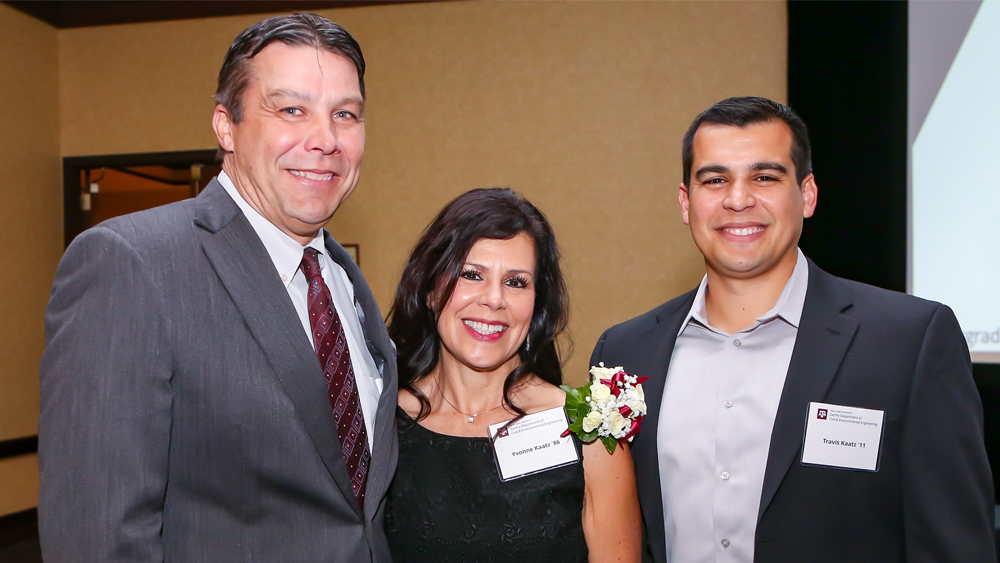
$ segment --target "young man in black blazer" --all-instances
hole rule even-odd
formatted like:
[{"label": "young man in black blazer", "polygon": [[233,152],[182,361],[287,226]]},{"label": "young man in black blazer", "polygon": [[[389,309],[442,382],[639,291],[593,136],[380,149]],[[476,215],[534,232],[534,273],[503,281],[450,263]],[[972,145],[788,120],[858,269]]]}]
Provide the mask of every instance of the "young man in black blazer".
[{"label": "young man in black blazer", "polygon": [[829,562],[995,562],[993,484],[983,442],[981,403],[972,378],[969,352],[955,316],[947,306],[830,276],[806,258],[797,247],[804,219],[815,211],[818,194],[805,124],[787,107],[763,98],[728,98],[695,119],[683,141],[684,178],[678,192],[682,216],[706,262],[706,276],[698,288],[602,334],[591,359],[651,379],[644,385],[649,413],[632,447],[647,539],[644,561]]}]

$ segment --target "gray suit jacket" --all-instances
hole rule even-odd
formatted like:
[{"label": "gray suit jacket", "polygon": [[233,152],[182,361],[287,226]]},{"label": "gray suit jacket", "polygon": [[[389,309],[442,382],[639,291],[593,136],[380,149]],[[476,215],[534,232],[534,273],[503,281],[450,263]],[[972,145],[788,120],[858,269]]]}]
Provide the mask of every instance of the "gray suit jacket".
[{"label": "gray suit jacket", "polygon": [[345,269],[353,283],[357,308],[369,349],[385,381],[376,416],[372,461],[363,511],[354,499],[319,363],[270,258],[251,225],[216,179],[197,198],[111,220],[81,234],[69,247],[58,268],[46,316],[47,347],[41,363],[40,472],[39,522],[43,555],[47,563],[142,561],[218,562],[390,562],[390,555],[383,529],[384,497],[397,463],[397,439],[394,424],[397,384],[394,352],[375,301],[359,269],[330,236],[325,243],[333,259]]}]

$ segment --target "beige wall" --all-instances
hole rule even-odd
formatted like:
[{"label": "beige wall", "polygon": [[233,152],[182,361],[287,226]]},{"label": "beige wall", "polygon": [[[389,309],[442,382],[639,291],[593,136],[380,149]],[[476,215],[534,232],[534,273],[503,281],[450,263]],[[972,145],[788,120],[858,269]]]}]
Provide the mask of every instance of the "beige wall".
[{"label": "beige wall", "polygon": [[[368,146],[361,185],[329,226],[340,242],[360,244],[363,269],[385,313],[409,249],[424,226],[448,200],[470,188],[499,185],[518,189],[550,216],[562,246],[572,297],[572,331],[577,349],[567,368],[570,381],[582,382],[592,346],[603,329],[642,312],[696,285],[703,270],[700,258],[680,220],[675,193],[680,177],[679,140],[691,119],[710,104],[727,96],[752,94],[786,99],[786,11],[784,2],[453,2],[327,10],[322,13],[349,29],[362,44],[368,63]],[[215,76],[226,48],[238,32],[261,16],[61,30],[59,44],[63,156],[214,148],[210,123]]]},{"label": "beige wall", "polygon": [[571,329],[576,351],[567,364],[567,380],[579,384],[585,380],[591,350],[603,329],[643,312],[694,286],[704,271],[700,257],[680,219],[676,196],[680,175],[680,139],[694,115],[726,96],[751,93],[785,99],[786,16],[784,3],[627,2],[529,3],[466,3],[400,7],[381,18],[349,23],[371,61],[369,141],[363,184],[334,220],[332,231],[339,241],[360,242],[364,269],[381,303],[390,301],[400,269],[419,232],[448,200],[472,187],[506,185],[523,193],[550,217],[562,248],[571,295]]},{"label": "beige wall", "polygon": [[[37,430],[38,402],[38,364],[44,345],[43,313],[56,266],[62,252],[62,197],[60,183],[57,53],[57,30],[0,4],[0,108],[0,170],[0,263],[5,264],[5,275],[0,278],[0,426],[0,440],[33,435]],[[38,494],[33,455],[0,461],[0,516],[33,506]]]},{"label": "beige wall", "polygon": [[39,479],[37,455],[28,455],[0,460],[0,516],[11,514],[36,507],[38,501]]},{"label": "beige wall", "polygon": [[[577,349],[568,366],[568,380],[581,383],[592,346],[603,329],[646,310],[696,284],[704,266],[678,216],[676,188],[680,175],[679,141],[690,119],[713,102],[731,95],[753,94],[786,99],[786,15],[784,2],[451,2],[329,10],[322,13],[347,27],[362,43],[368,62],[368,145],[362,183],[329,227],[341,242],[361,244],[362,266],[384,311],[388,306],[403,262],[420,231],[446,201],[472,187],[502,185],[521,191],[549,215],[562,245],[573,305],[571,328]],[[37,415],[37,365],[43,346],[42,313],[62,246],[60,156],[208,149],[216,147],[210,124],[215,77],[227,47],[240,30],[263,16],[127,25],[58,31],[0,4],[0,115],[1,258],[16,272],[0,280],[0,440],[35,434]],[[32,506],[37,495],[36,458],[26,456],[0,462],[0,516]]]}]

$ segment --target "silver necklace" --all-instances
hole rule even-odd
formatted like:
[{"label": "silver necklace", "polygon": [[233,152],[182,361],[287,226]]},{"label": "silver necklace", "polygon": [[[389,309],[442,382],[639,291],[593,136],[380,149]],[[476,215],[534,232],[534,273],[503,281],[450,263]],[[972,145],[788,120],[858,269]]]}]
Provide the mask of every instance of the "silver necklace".
[{"label": "silver necklace", "polygon": [[487,413],[503,406],[503,403],[489,409],[473,414],[466,413],[457,408],[444,394],[437,380],[435,378],[435,385],[442,398],[448,404],[457,412],[467,417],[469,423],[474,423],[477,416]]}]

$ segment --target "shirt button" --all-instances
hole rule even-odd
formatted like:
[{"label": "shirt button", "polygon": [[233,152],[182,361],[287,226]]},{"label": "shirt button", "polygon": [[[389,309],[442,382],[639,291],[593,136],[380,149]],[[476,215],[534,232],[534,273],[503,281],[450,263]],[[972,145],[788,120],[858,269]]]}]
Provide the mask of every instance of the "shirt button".
[{"label": "shirt button", "polygon": [[721,478],[724,480],[728,480],[730,477],[730,473],[727,471],[723,471],[721,474]]},{"label": "shirt button", "polygon": [[740,347],[742,343],[741,340],[737,339],[733,341],[734,346],[739,347]]},{"label": "shirt button", "polygon": [[724,401],[724,404],[726,408],[731,408],[733,405],[733,401],[728,399]]},{"label": "shirt button", "polygon": [[283,282],[287,282],[287,275],[283,274],[282,274],[281,278]]},{"label": "shirt button", "polygon": [[730,545],[730,541],[727,539],[723,539],[722,541],[721,539],[721,544],[724,548],[728,548]]}]

